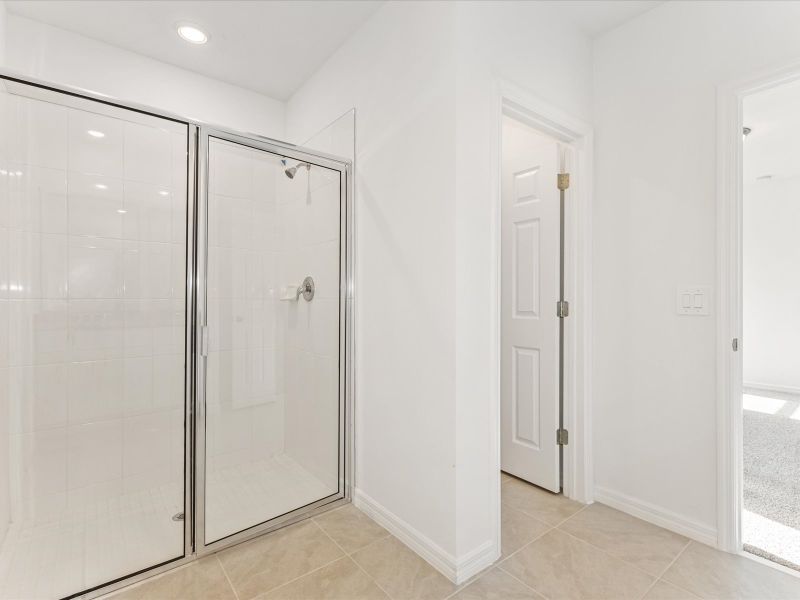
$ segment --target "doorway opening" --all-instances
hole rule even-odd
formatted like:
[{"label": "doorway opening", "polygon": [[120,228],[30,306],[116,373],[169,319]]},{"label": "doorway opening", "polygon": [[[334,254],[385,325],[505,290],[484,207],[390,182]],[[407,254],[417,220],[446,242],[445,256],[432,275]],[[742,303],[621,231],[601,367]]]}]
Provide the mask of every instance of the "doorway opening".
[{"label": "doorway opening", "polygon": [[560,174],[565,174],[572,152],[568,145],[508,115],[504,115],[502,123],[501,200],[501,469],[506,473],[555,493],[562,491],[562,453],[566,439],[563,410],[564,368],[563,362],[564,324],[568,311],[564,291],[564,206],[569,189],[560,190],[557,184]]},{"label": "doorway opening", "polygon": [[[497,548],[500,556],[509,556],[593,499],[590,420],[591,306],[591,206],[592,130],[585,123],[508,82],[497,81],[494,228],[494,312],[495,316],[493,376],[497,401],[490,426],[497,441],[489,475],[497,481]],[[565,192],[564,215],[560,215],[559,172],[570,172],[570,183]],[[559,351],[563,351],[563,411],[559,414]],[[558,319],[558,301],[563,298],[570,304],[567,318]],[[558,445],[558,429],[568,431],[567,445]],[[564,324],[563,339],[559,339],[559,319]],[[562,249],[564,269],[563,279],[559,269]]]},{"label": "doorway opening", "polygon": [[795,109],[800,102],[800,81],[794,81],[749,95],[743,99],[742,238],[742,493],[741,534],[743,550],[800,571],[800,353],[795,342],[800,328],[800,271],[800,247],[796,242],[796,232],[800,222],[800,117]]}]

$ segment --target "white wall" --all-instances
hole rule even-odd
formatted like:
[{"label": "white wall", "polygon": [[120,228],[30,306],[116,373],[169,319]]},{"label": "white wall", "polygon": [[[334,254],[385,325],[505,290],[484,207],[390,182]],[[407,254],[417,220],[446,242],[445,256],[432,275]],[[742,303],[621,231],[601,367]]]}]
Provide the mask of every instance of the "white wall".
[{"label": "white wall", "polygon": [[354,105],[357,111],[356,172],[357,267],[356,334],[356,483],[359,493],[393,515],[444,562],[462,567],[467,557],[494,558],[497,521],[493,512],[499,493],[499,476],[490,470],[490,451],[497,438],[490,427],[492,402],[497,402],[489,374],[493,319],[489,289],[492,282],[492,161],[497,159],[493,136],[499,117],[493,113],[493,79],[502,75],[580,117],[588,116],[591,78],[590,44],[584,37],[556,21],[550,9],[533,3],[389,3],[382,8],[288,101],[287,136],[298,143]]},{"label": "white wall", "polygon": [[4,1],[0,0],[0,65],[5,64],[6,36],[7,18],[8,19],[6,6]]},{"label": "white wall", "polygon": [[356,309],[356,484],[361,491],[424,534],[447,553],[455,553],[455,464],[454,306],[454,136],[453,7],[445,2],[388,4],[376,13],[290,100],[287,113],[288,139],[301,142],[354,106],[357,110],[356,201],[357,224]]},{"label": "white wall", "polygon": [[494,532],[490,518],[496,498],[498,482],[489,462],[496,434],[491,427],[492,405],[499,406],[499,398],[492,377],[494,322],[492,289],[497,257],[493,252],[496,181],[492,166],[499,158],[499,114],[494,91],[497,80],[508,81],[577,118],[588,119],[590,110],[591,78],[591,46],[589,40],[573,27],[561,21],[557,10],[547,4],[514,2],[466,2],[459,4],[457,36],[457,134],[456,141],[457,175],[455,184],[456,204],[456,306],[457,490],[458,556],[464,556],[490,538]]},{"label": "white wall", "polygon": [[800,246],[797,242],[797,229],[800,222],[800,178],[772,179],[746,183],[743,189],[743,339],[747,341],[743,346],[744,386],[777,388],[800,393],[800,356],[796,343],[796,335],[800,328],[800,278],[797,273],[797,267],[800,263]]},{"label": "white wall", "polygon": [[24,74],[105,94],[119,99],[165,110],[184,117],[279,139],[284,138],[284,103],[255,92],[210,78],[40,22],[10,14],[7,18],[6,67]]},{"label": "white wall", "polygon": [[800,56],[800,3],[768,2],[699,2],[667,2],[600,38],[595,44],[594,113],[596,148],[594,217],[594,402],[594,459],[598,491],[634,506],[644,506],[713,540],[716,528],[715,317],[680,317],[675,314],[675,291],[678,284],[716,284],[715,239],[715,85]]}]

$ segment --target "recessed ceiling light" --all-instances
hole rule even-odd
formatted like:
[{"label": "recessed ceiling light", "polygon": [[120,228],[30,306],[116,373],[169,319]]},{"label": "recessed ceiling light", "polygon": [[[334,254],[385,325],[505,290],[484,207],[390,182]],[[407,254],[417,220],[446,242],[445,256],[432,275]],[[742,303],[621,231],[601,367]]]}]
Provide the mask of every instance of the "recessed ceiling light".
[{"label": "recessed ceiling light", "polygon": [[208,35],[196,26],[189,24],[179,24],[177,28],[178,35],[184,40],[193,44],[205,44],[208,40]]},{"label": "recessed ceiling light", "polygon": [[103,132],[96,130],[88,130],[87,133],[91,136],[97,138],[102,138],[106,136]]}]

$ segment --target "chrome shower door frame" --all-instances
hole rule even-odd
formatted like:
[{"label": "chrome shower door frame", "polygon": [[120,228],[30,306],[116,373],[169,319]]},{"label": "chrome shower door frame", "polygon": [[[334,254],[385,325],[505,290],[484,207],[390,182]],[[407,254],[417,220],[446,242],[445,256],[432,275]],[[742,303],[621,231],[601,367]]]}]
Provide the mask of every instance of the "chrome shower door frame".
[{"label": "chrome shower door frame", "polygon": [[[133,111],[187,125],[187,211],[186,234],[184,451],[184,541],[183,556],[146,568],[74,594],[68,598],[96,598],[193,562],[201,557],[352,501],[354,441],[353,410],[354,382],[354,231],[353,172],[352,161],[252,134],[240,133],[208,125],[176,114],[82,89],[43,80],[0,69],[0,80],[70,97],[76,102],[91,102],[113,109]],[[339,372],[339,492],[211,544],[204,544],[205,406],[205,359],[201,345],[203,328],[206,324],[207,295],[208,207],[208,137],[213,137],[340,172],[340,207]]]},{"label": "chrome shower door frame", "polygon": [[[196,215],[195,310],[193,329],[197,334],[193,357],[195,368],[194,392],[195,400],[193,473],[194,477],[194,500],[193,515],[195,556],[201,557],[310,517],[351,501],[352,497],[353,431],[352,371],[353,333],[353,234],[352,229],[353,201],[352,163],[344,159],[274,140],[202,125],[198,129],[197,146]],[[339,479],[338,492],[301,507],[218,540],[206,543],[205,503],[207,428],[206,395],[206,345],[207,329],[209,167],[209,142],[211,138],[229,142],[283,157],[290,160],[315,165],[340,172],[339,285],[339,424]]]},{"label": "chrome shower door frame", "polygon": [[197,157],[196,152],[198,126],[190,120],[171,113],[132,103],[122,101],[103,95],[18,74],[5,69],[0,69],[0,81],[9,87],[9,93],[19,93],[15,88],[29,88],[30,98],[47,101],[49,96],[58,97],[61,105],[111,116],[116,113],[131,112],[178,123],[187,127],[186,235],[185,248],[186,284],[184,302],[185,321],[184,416],[184,505],[183,555],[116,578],[99,585],[78,591],[66,598],[95,598],[189,563],[195,560],[193,511],[194,479],[192,467],[194,392],[192,388],[195,380],[193,363],[195,339],[193,301],[195,286],[196,210],[197,202],[196,179]]}]

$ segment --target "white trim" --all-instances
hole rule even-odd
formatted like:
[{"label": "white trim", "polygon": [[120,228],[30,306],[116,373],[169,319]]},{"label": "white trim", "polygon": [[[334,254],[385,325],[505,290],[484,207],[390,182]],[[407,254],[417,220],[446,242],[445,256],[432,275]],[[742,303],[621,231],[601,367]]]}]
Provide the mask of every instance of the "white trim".
[{"label": "white trim", "polygon": [[499,558],[499,551],[491,540],[478,547],[459,560],[412,526],[384,507],[361,490],[356,487],[353,500],[354,504],[368,516],[383,527],[450,580],[457,584],[463,583]]},{"label": "white trim", "polygon": [[[493,336],[491,370],[493,397],[490,418],[490,435],[494,442],[489,463],[491,477],[496,478],[500,468],[500,388],[501,376],[500,307],[501,281],[500,230],[501,180],[500,169],[502,116],[506,114],[571,145],[575,152],[575,164],[568,166],[572,172],[565,228],[567,281],[565,292],[571,307],[565,330],[565,426],[570,432],[569,444],[564,449],[564,495],[584,503],[593,502],[593,477],[591,417],[591,350],[592,296],[591,283],[592,267],[591,204],[593,135],[591,126],[506,80],[495,80],[492,173],[493,182],[492,249],[492,272],[491,283]],[[499,482],[498,478],[493,518],[497,528],[497,542],[499,548],[500,511]]]},{"label": "white trim", "polygon": [[715,546],[717,539],[717,531],[713,528],[658,506],[600,486],[596,486],[594,491],[596,501],[668,530],[690,538],[706,545]]},{"label": "white trim", "polygon": [[[717,545],[720,549],[739,553],[742,548],[741,534],[742,486],[743,475],[742,466],[743,435],[742,430],[742,352],[732,352],[732,338],[741,338],[742,328],[742,129],[742,105],[744,97],[800,78],[800,62],[795,62],[780,67],[754,74],[747,78],[720,85],[717,89],[717,258],[718,283],[716,356],[717,360],[717,453],[718,459],[717,488]],[[746,342],[742,340],[739,346],[743,348]]]},{"label": "white trim", "polygon": [[800,387],[789,386],[752,382],[744,382],[742,388],[757,391],[774,392],[793,395],[800,395]]}]

